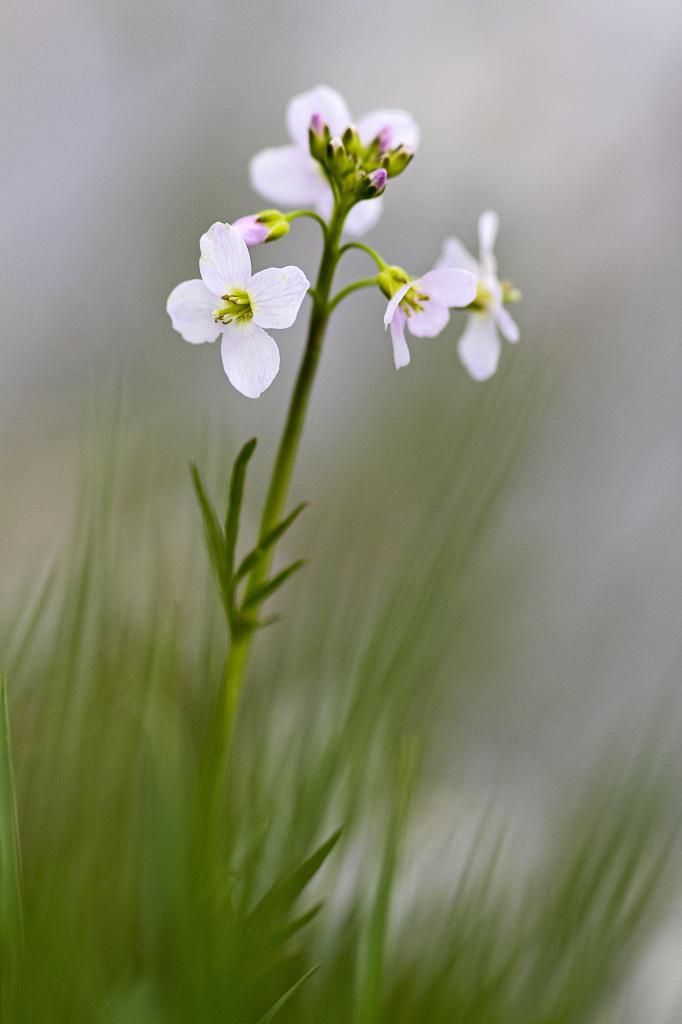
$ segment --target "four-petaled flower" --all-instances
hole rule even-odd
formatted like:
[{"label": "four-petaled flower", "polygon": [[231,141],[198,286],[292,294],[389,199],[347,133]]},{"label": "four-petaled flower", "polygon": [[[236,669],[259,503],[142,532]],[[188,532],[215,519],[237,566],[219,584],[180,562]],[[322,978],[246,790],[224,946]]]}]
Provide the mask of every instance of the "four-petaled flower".
[{"label": "four-petaled flower", "polygon": [[280,358],[277,345],[265,329],[285,329],[293,324],[309,287],[309,281],[299,267],[269,268],[252,275],[248,248],[239,232],[228,224],[216,223],[200,238],[200,278],[177,285],[169,297],[167,307],[173,326],[186,341],[195,344],[214,341],[222,333],[221,353],[224,369],[232,385],[246,397],[257,399],[273,381],[279,369]]},{"label": "four-petaled flower", "polygon": [[[343,97],[333,89],[321,85],[305,93],[293,97],[287,108],[287,123],[292,144],[264,149],[253,157],[250,167],[251,182],[254,189],[271,201],[284,206],[311,207],[326,219],[331,214],[333,203],[332,191],[321,167],[309,153],[309,127],[326,123],[333,137],[340,137],[353,120]],[[402,110],[379,110],[363,116],[356,125],[361,141],[367,145],[378,137],[381,150],[387,151],[403,145],[414,151],[419,143],[419,129],[410,115]],[[349,213],[345,226],[349,234],[359,236],[374,226],[382,213],[382,199],[376,198],[358,203]]]},{"label": "four-petaled flower", "polygon": [[409,327],[410,333],[416,337],[435,337],[445,328],[450,318],[449,308],[467,306],[476,298],[477,284],[475,275],[468,270],[437,268],[420,277],[404,283],[392,296],[385,311],[384,320],[385,327],[390,326],[395,366],[399,369],[409,364],[410,354],[405,337],[405,325]]},{"label": "four-petaled flower", "polygon": [[467,325],[458,343],[458,352],[462,362],[472,378],[478,381],[486,380],[495,373],[500,358],[501,346],[498,329],[509,342],[517,342],[520,336],[518,326],[504,306],[505,285],[498,280],[494,248],[499,222],[497,214],[492,211],[484,211],[479,218],[478,226],[480,258],[478,262],[458,239],[452,238],[445,242],[442,255],[436,266],[440,268],[464,268],[475,274],[478,281],[478,287],[474,309],[469,315]]}]

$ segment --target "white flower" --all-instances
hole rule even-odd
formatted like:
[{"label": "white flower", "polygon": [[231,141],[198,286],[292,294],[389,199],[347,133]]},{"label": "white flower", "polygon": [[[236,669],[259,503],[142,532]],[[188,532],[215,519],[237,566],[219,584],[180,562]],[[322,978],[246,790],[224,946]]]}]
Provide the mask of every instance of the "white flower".
[{"label": "white flower", "polygon": [[222,334],[221,352],[224,369],[232,385],[246,397],[258,398],[273,381],[279,369],[280,357],[277,345],[264,328],[285,329],[293,324],[309,287],[309,281],[299,267],[269,268],[252,275],[249,251],[240,233],[228,224],[216,223],[200,239],[200,279],[183,282],[173,290],[167,301],[167,310],[174,327],[186,341],[195,344],[214,341]]},{"label": "white flower", "polygon": [[459,269],[437,268],[420,277],[404,283],[392,296],[387,306],[384,317],[384,327],[390,326],[395,366],[399,369],[409,364],[410,354],[405,337],[405,325],[409,327],[410,333],[416,337],[435,337],[444,329],[450,319],[449,308],[467,306],[476,298],[477,286],[476,277],[469,271]]},{"label": "white flower", "polygon": [[[249,168],[252,187],[270,201],[282,206],[311,207],[327,219],[334,203],[331,188],[320,166],[310,154],[308,132],[313,118],[328,124],[332,137],[340,137],[353,120],[344,99],[339,93],[324,84],[294,97],[288,103],[286,118],[292,144],[264,149],[253,157]],[[419,141],[419,129],[410,115],[402,110],[379,110],[361,117],[356,126],[361,140],[366,145],[378,136],[382,149],[389,150],[402,144],[415,151]],[[358,236],[370,229],[380,218],[383,200],[376,198],[358,203],[349,213],[345,227],[350,234]]]},{"label": "white flower", "polygon": [[498,230],[499,220],[497,214],[492,211],[485,211],[480,216],[478,225],[480,260],[476,260],[458,239],[452,238],[445,242],[442,255],[436,266],[442,268],[461,268],[469,270],[476,275],[478,282],[477,304],[482,307],[470,313],[466,328],[458,343],[458,352],[462,362],[472,378],[478,381],[486,380],[495,373],[499,361],[501,346],[498,330],[509,342],[517,342],[520,336],[518,327],[503,303],[503,289],[497,276],[497,265],[493,250]]}]

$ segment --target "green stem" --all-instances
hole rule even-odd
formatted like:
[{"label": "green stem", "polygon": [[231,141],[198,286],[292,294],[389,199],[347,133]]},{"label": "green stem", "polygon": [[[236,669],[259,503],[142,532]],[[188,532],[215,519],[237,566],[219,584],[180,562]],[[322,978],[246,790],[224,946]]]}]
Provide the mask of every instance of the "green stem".
[{"label": "green stem", "polygon": [[361,279],[351,283],[340,290],[329,302],[329,312],[330,314],[344,298],[356,291],[368,287],[377,286],[377,280],[375,276],[374,278]]},{"label": "green stem", "polygon": [[321,216],[313,211],[309,210],[298,210],[287,213],[284,218],[288,221],[292,221],[299,218],[305,217],[315,220],[320,225],[325,236],[327,231],[327,224]]},{"label": "green stem", "polygon": [[363,243],[357,242],[348,242],[339,251],[339,258],[347,252],[355,249],[363,252],[369,255],[375,262],[380,271],[386,270],[388,266],[381,256],[371,247]]},{"label": "green stem", "polygon": [[[330,222],[325,227],[325,241],[318,276],[313,291],[315,298],[309,324],[306,346],[289,407],[261,520],[259,538],[263,539],[283,517],[294,467],[325,332],[332,307],[329,300],[335,270],[340,256],[339,243],[348,207],[337,202]],[[211,762],[212,792],[212,811],[216,811],[224,783],[244,676],[254,632],[251,628],[232,633],[230,647],[222,674],[214,727]],[[275,551],[273,546],[254,568],[246,586],[245,600],[254,593],[267,577]]]}]

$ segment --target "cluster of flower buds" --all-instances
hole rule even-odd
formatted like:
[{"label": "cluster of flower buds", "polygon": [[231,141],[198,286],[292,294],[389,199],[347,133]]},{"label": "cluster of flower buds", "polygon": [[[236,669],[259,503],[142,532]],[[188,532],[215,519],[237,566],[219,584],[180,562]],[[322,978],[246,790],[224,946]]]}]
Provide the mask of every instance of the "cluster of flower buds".
[{"label": "cluster of flower buds", "polygon": [[363,143],[357,128],[352,124],[347,127],[341,136],[332,136],[329,126],[318,113],[313,113],[309,128],[309,149],[312,156],[323,168],[328,179],[334,182],[342,194],[358,201],[374,198],[383,193],[389,178],[396,177],[404,171],[412,159],[413,151],[403,143],[390,150],[390,133],[381,130],[368,144]]},{"label": "cluster of flower buds", "polygon": [[255,214],[242,217],[236,220],[232,225],[240,234],[249,247],[276,240],[286,235],[290,229],[289,220],[285,214],[275,209],[268,209]]}]

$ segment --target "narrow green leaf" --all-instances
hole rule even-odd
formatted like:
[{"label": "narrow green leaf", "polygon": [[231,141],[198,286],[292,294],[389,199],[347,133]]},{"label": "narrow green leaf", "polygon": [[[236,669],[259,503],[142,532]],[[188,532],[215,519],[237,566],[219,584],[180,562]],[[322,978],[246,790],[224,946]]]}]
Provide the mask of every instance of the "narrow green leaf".
[{"label": "narrow green leaf", "polygon": [[257,438],[252,438],[243,447],[236,458],[232,472],[224,532],[225,542],[225,563],[228,579],[232,577],[234,565],[234,556],[237,540],[240,514],[243,497],[246,472],[248,464],[255,450],[257,442]]},{"label": "narrow green leaf", "polygon": [[273,1020],[275,1016],[286,1004],[301,986],[313,975],[320,969],[321,965],[317,964],[305,973],[270,1009],[264,1016],[260,1018],[258,1024],[269,1024]]},{"label": "narrow green leaf", "polygon": [[370,912],[362,948],[358,974],[359,984],[357,1024],[371,1024],[378,1019],[385,960],[389,921],[402,839],[415,777],[416,748],[413,742],[406,742],[401,749],[396,785],[376,891]]},{"label": "narrow green leaf", "polygon": [[228,579],[225,572],[225,539],[215,510],[208,496],[196,464],[190,463],[190,469],[196,494],[203,520],[207,547],[210,560],[224,600],[227,598]]},{"label": "narrow green leaf", "polygon": [[284,584],[286,580],[301,568],[305,564],[305,560],[300,560],[293,563],[287,567],[268,581],[258,587],[246,596],[242,608],[246,609],[259,605],[270,596]]},{"label": "narrow green leaf", "polygon": [[320,868],[338,841],[342,830],[338,829],[307,859],[291,872],[277,881],[258,903],[249,916],[251,924],[260,924],[265,921],[270,921],[274,916],[290,907]]},{"label": "narrow green leaf", "polygon": [[5,673],[0,675],[0,951],[0,1016],[7,1012],[16,986],[16,977],[23,940],[23,921],[21,887],[20,848],[12,764],[12,758]]},{"label": "narrow green leaf", "polygon": [[312,921],[320,912],[324,904],[321,900],[308,910],[294,919],[285,923],[274,935],[275,942],[282,942],[291,937]]},{"label": "narrow green leaf", "polygon": [[283,520],[264,536],[254,549],[246,556],[239,566],[235,575],[235,580],[239,580],[248,575],[267,551],[289,528],[300,514],[308,506],[306,501],[299,505]]}]

